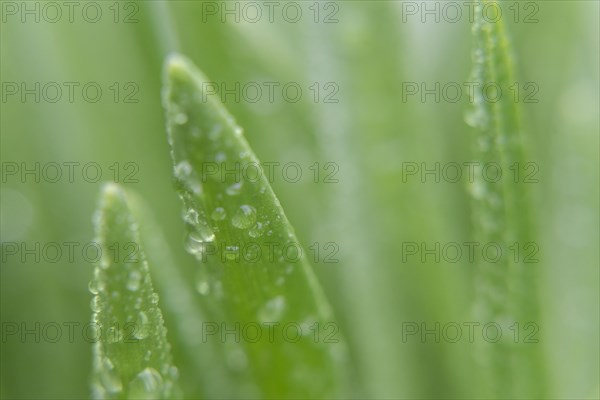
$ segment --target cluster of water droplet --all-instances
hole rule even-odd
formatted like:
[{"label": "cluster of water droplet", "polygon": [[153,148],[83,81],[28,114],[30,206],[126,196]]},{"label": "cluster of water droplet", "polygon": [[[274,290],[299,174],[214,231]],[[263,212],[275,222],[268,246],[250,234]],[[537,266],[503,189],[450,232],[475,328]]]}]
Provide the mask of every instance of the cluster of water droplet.
[{"label": "cluster of water droplet", "polygon": [[[123,397],[133,399],[161,399],[170,396],[172,392],[174,384],[178,377],[178,373],[177,368],[171,365],[165,365],[160,372],[154,368],[150,367],[145,367],[131,379],[125,386],[118,371],[111,359],[107,357],[103,357],[99,362],[97,366],[97,373],[96,378],[93,384],[93,398],[119,398]],[[124,397],[122,393],[126,393]]]}]

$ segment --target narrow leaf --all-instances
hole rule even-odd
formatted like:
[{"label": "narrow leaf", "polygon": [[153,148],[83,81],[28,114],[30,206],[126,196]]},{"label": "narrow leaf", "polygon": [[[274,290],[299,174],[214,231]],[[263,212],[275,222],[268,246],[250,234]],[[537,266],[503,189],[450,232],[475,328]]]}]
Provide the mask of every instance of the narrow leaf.
[{"label": "narrow leaf", "polygon": [[[220,333],[225,329],[243,334],[238,340],[233,333],[219,339],[227,350],[226,363],[242,376],[251,376],[252,388],[246,387],[238,396],[295,397],[323,397],[337,393],[344,350],[329,304],[325,298],[295,234],[270,186],[265,173],[255,167],[260,165],[234,120],[217,100],[207,95],[208,79],[186,59],[180,56],[172,56],[166,63],[164,97],[169,141],[171,145],[176,184],[184,206],[183,215],[188,229],[186,249],[198,259],[197,293]],[[258,326],[263,335],[259,338],[243,333],[245,328]]]},{"label": "narrow leaf", "polygon": [[[472,81],[477,83],[472,109],[467,116],[467,122],[477,130],[475,152],[479,165],[476,166],[475,180],[470,188],[473,199],[475,240],[483,245],[489,243],[499,246],[501,253],[498,263],[480,258],[477,271],[476,314],[479,321],[500,323],[507,333],[511,329],[522,330],[525,325],[531,323],[538,326],[540,320],[536,273],[536,264],[523,262],[523,249],[535,248],[532,219],[533,209],[530,202],[528,184],[523,182],[523,172],[528,161],[525,155],[525,137],[522,126],[519,105],[514,96],[515,75],[512,56],[503,20],[492,22],[485,19],[482,7],[499,8],[501,3],[485,0],[477,3],[476,18],[472,29],[474,41]],[[525,345],[506,334],[498,343],[489,343],[481,351],[488,375],[486,386],[492,396],[505,398],[517,396],[543,397],[543,367],[540,345]],[[483,171],[484,166],[492,167],[487,171],[501,171],[501,176]]]},{"label": "narrow leaf", "polygon": [[93,393],[94,398],[122,398],[127,399],[150,398],[170,398],[173,393],[177,372],[173,364],[162,315],[158,305],[158,297],[153,288],[145,255],[139,244],[137,225],[130,212],[124,192],[117,185],[111,184],[104,187],[100,207],[95,217],[95,226],[98,244],[101,251],[101,261],[96,267],[89,289],[95,295],[92,300],[93,322],[98,340],[94,346]]}]

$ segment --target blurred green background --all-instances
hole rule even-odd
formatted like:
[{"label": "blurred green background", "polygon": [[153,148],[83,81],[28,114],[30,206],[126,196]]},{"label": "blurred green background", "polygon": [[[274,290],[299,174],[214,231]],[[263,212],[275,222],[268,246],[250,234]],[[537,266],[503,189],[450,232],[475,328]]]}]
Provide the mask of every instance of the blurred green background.
[{"label": "blurred green background", "polygon": [[[402,261],[402,242],[463,242],[472,239],[469,196],[466,183],[402,181],[403,163],[467,162],[476,159],[472,151],[475,132],[463,120],[470,99],[465,95],[455,103],[414,96],[403,102],[402,90],[404,82],[464,82],[469,80],[472,42],[468,17],[456,22],[408,14],[405,1],[295,2],[304,13],[297,23],[282,18],[283,2],[274,12],[273,23],[264,15],[258,23],[247,20],[255,14],[225,17],[209,14],[206,1],[77,2],[70,22],[67,7],[58,2],[63,16],[54,23],[55,11],[44,2],[2,2],[1,51],[1,156],[3,172],[1,198],[1,312],[2,328],[0,390],[1,398],[80,398],[88,396],[92,345],[76,335],[72,343],[64,336],[54,344],[33,335],[7,335],[8,326],[75,322],[83,325],[90,320],[88,283],[93,267],[76,248],[73,262],[64,254],[58,262],[9,254],[7,244],[88,243],[94,239],[91,221],[102,182],[117,180],[142,195],[153,209],[179,265],[192,265],[192,258],[184,250],[179,200],[172,189],[171,167],[160,97],[162,64],[166,55],[176,50],[190,57],[213,80],[231,86],[253,82],[297,83],[304,91],[299,102],[286,101],[277,88],[273,103],[264,96],[256,103],[227,96],[225,104],[244,131],[249,142],[262,162],[300,163],[304,175],[298,184],[276,176],[272,186],[305,248],[314,244],[337,243],[339,263],[317,263],[313,266],[332,304],[350,348],[357,397],[396,398],[478,398],[482,392],[473,343],[402,341],[403,322],[447,323],[473,321],[475,264]],[[547,395],[552,398],[597,398],[599,381],[598,166],[599,134],[599,3],[595,1],[521,1],[519,18],[506,17],[520,83],[533,82],[538,84],[537,103],[520,103],[528,140],[528,160],[539,165],[538,182],[533,184],[542,310],[537,336],[547,367]],[[310,165],[336,162],[338,183],[313,182]],[[52,88],[20,98],[22,82],[30,88],[56,81],[64,91],[55,103]],[[64,166],[58,183],[44,178],[43,167],[52,178],[51,165],[78,162],[70,183]],[[103,174],[98,183],[83,180],[82,165],[97,162]],[[102,87],[102,98],[94,103],[85,100],[81,88],[90,81]],[[39,162],[41,177],[19,175],[23,166],[32,168]],[[221,8],[245,7],[243,2],[207,2]],[[64,82],[77,82],[71,103]],[[35,14],[22,14],[22,7],[39,8],[39,23]],[[537,23],[524,22],[533,9],[535,3]],[[316,82],[321,91],[317,102],[310,87]],[[333,87],[335,103],[323,102]],[[122,182],[129,172],[138,183]],[[7,173],[14,164],[20,169],[16,176]],[[265,2],[256,2],[265,14]]]}]

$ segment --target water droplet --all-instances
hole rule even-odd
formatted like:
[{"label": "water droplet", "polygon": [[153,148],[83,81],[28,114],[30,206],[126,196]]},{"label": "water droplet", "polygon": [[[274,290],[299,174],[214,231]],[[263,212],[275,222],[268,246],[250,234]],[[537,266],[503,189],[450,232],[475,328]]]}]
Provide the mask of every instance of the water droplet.
[{"label": "water droplet", "polygon": [[242,135],[243,133],[243,129],[241,127],[237,126],[234,129],[234,134],[238,136]]},{"label": "water droplet", "polygon": [[148,337],[150,332],[150,327],[149,320],[145,312],[140,311],[137,318],[135,327],[135,331],[134,336],[138,339],[144,339]]},{"label": "water droplet", "polygon": [[174,167],[174,172],[175,176],[179,178],[184,179],[189,177],[192,171],[192,167],[190,163],[186,160],[184,160],[180,162]]},{"label": "water droplet", "polygon": [[103,387],[107,392],[112,393],[118,393],[122,391],[122,384],[113,363],[109,358],[105,358],[102,364],[100,372],[100,382]]},{"label": "water droplet", "polygon": [[183,113],[178,113],[174,118],[174,122],[179,125],[183,125],[187,123],[188,122],[188,118],[187,114]]},{"label": "water droplet", "polygon": [[91,385],[92,398],[97,399],[103,399],[108,397],[107,394],[106,389],[105,391],[104,387],[99,384],[94,382]]},{"label": "water droplet", "polygon": [[250,237],[255,238],[262,236],[264,229],[263,224],[262,224],[259,222],[257,222],[253,227],[249,229],[248,233]]},{"label": "water droplet", "polygon": [[484,198],[487,192],[485,185],[481,180],[477,179],[472,182],[472,183],[469,187],[471,194],[474,198],[479,200]]},{"label": "water droplet", "polygon": [[102,304],[99,296],[94,296],[91,301],[90,304],[91,310],[94,312],[100,312],[102,309]]},{"label": "water droplet", "polygon": [[202,193],[202,187],[200,183],[196,180],[187,181],[189,189],[195,194],[198,195]]},{"label": "water droplet", "polygon": [[128,385],[128,390],[129,398],[142,399],[147,399],[160,398],[164,385],[163,379],[159,372],[153,368],[147,367],[136,376]]},{"label": "water droplet", "polygon": [[109,267],[110,263],[109,259],[106,257],[102,257],[100,261],[100,267],[102,270],[106,270]]},{"label": "water droplet", "polygon": [[211,218],[215,221],[221,221],[225,219],[226,217],[226,212],[223,207],[219,207],[215,208],[211,215]]},{"label": "water droplet", "polygon": [[210,276],[208,271],[205,267],[201,266],[197,272],[196,285],[196,289],[198,293],[202,295],[206,295],[210,293]]},{"label": "water droplet", "polygon": [[215,140],[219,138],[222,130],[222,125],[220,124],[215,124],[211,130],[208,135],[210,140]]},{"label": "water droplet", "polygon": [[200,240],[204,242],[211,242],[215,240],[215,235],[211,228],[207,225],[201,224],[196,227],[195,231],[196,235],[195,238]]},{"label": "water droplet", "polygon": [[196,288],[199,294],[204,295],[205,295],[209,294],[210,290],[210,286],[208,282],[199,280],[197,283]]},{"label": "water droplet", "polygon": [[88,288],[91,293],[95,295],[104,290],[105,286],[103,281],[99,279],[95,278],[89,282]]},{"label": "water droplet", "polygon": [[476,48],[473,53],[473,57],[476,62],[481,63],[485,61],[485,56],[484,52],[482,48]]},{"label": "water droplet", "polygon": [[150,298],[152,304],[157,305],[159,301],[159,295],[157,293],[153,293]]},{"label": "water droplet", "polygon": [[211,228],[205,225],[199,224],[195,230],[191,231],[188,235],[186,245],[186,249],[190,254],[195,255],[201,255],[204,251],[207,243],[212,243],[215,239],[215,235]]},{"label": "water droplet", "polygon": [[285,310],[286,306],[285,300],[283,296],[276,296],[265,304],[258,313],[258,317],[261,322],[275,322],[280,319]]},{"label": "water droplet", "polygon": [[246,229],[250,227],[256,223],[256,210],[254,207],[247,205],[242,205],[236,212],[232,218],[232,225],[239,229]]},{"label": "water droplet", "polygon": [[135,270],[134,270],[130,272],[127,283],[126,285],[128,290],[132,291],[136,291],[140,288],[142,275],[139,271]]},{"label": "water droplet", "polygon": [[218,152],[215,156],[215,161],[221,163],[226,161],[227,157],[225,153],[223,152]]},{"label": "water droplet", "polygon": [[242,182],[238,182],[236,183],[235,183],[226,188],[226,193],[231,196],[238,195],[240,194],[243,183]]},{"label": "water droplet", "polygon": [[184,221],[185,222],[192,225],[197,225],[199,222],[199,214],[196,209],[190,208],[184,213],[183,217]]},{"label": "water droplet", "polygon": [[261,248],[259,244],[255,242],[254,243],[250,242],[248,245],[244,246],[244,260],[249,263],[253,264],[261,260],[262,251]]},{"label": "water droplet", "polygon": [[489,119],[483,106],[482,101],[478,96],[473,99],[474,104],[471,108],[465,115],[465,122],[470,126],[474,128],[485,129],[489,123]]}]

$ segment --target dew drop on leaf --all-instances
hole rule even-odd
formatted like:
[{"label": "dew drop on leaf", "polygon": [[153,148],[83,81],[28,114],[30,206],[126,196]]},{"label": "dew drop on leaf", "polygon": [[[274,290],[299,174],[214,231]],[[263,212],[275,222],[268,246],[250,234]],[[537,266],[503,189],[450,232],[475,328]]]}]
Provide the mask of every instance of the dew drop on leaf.
[{"label": "dew drop on leaf", "polygon": [[174,167],[174,173],[177,178],[184,179],[189,177],[192,171],[192,167],[190,163],[186,160],[184,160],[180,162]]},{"label": "dew drop on leaf", "polygon": [[219,163],[226,161],[227,157],[225,153],[223,152],[218,152],[215,156],[215,161]]},{"label": "dew drop on leaf", "polygon": [[266,304],[259,310],[258,317],[259,320],[264,323],[271,322],[275,322],[280,319],[285,310],[286,306],[285,299],[283,296],[277,296],[272,299],[266,302]]},{"label": "dew drop on leaf", "polygon": [[161,394],[163,390],[164,382],[162,377],[158,371],[151,367],[147,367],[138,374],[136,376],[128,385],[128,397],[136,399],[154,399],[161,398]]},{"label": "dew drop on leaf", "polygon": [[239,229],[246,229],[250,227],[256,223],[256,210],[254,207],[247,205],[241,205],[232,218],[232,225]]},{"label": "dew drop on leaf", "polygon": [[211,130],[208,135],[209,139],[214,140],[216,140],[220,138],[221,132],[223,128],[221,124],[215,124]]},{"label": "dew drop on leaf", "polygon": [[105,288],[104,283],[104,282],[98,279],[94,278],[89,283],[88,288],[90,292],[91,293],[95,295],[96,295]]},{"label": "dew drop on leaf", "polygon": [[209,294],[210,290],[210,286],[208,282],[204,280],[198,280],[196,286],[197,292],[202,295],[206,295]]},{"label": "dew drop on leaf", "polygon": [[136,291],[140,288],[142,276],[140,272],[136,270],[132,270],[129,274],[127,282],[127,289],[131,291]]},{"label": "dew drop on leaf", "polygon": [[239,195],[241,191],[243,183],[242,182],[238,182],[236,183],[235,183],[226,188],[226,194],[232,196]]},{"label": "dew drop on leaf", "polygon": [[102,305],[99,296],[94,296],[91,301],[90,304],[91,310],[95,312],[100,312],[102,309]]},{"label": "dew drop on leaf", "polygon": [[264,229],[263,224],[262,224],[259,222],[257,222],[253,227],[249,229],[248,233],[250,237],[255,238],[262,236]]},{"label": "dew drop on leaf", "polygon": [[102,270],[106,270],[109,266],[110,265],[109,261],[106,257],[102,257],[100,261],[100,267]]},{"label": "dew drop on leaf", "polygon": [[149,319],[144,311],[140,311],[137,318],[135,328],[134,326],[135,331],[134,334],[135,338],[139,339],[143,339],[148,338],[150,331]]},{"label": "dew drop on leaf", "polygon": [[215,235],[213,231],[208,226],[199,224],[193,231],[191,231],[188,235],[186,243],[186,250],[191,254],[196,256],[200,255],[204,252],[206,244],[215,241]]},{"label": "dew drop on leaf", "polygon": [[219,207],[215,208],[211,215],[211,218],[215,221],[221,221],[225,219],[226,217],[226,212],[223,207]]},{"label": "dew drop on leaf", "polygon": [[194,209],[193,208],[189,208],[188,210],[184,212],[183,218],[185,223],[192,225],[197,225],[199,222],[199,216],[198,212]]},{"label": "dew drop on leaf", "polygon": [[208,271],[206,270],[204,266],[200,266],[197,274],[196,283],[196,289],[198,293],[202,295],[206,295],[210,293],[210,279]]},{"label": "dew drop on leaf", "polygon": [[187,123],[188,122],[188,118],[187,114],[183,113],[178,113],[174,118],[174,122],[179,125],[183,125]]},{"label": "dew drop on leaf", "polygon": [[100,381],[103,388],[109,393],[115,394],[121,392],[123,388],[121,381],[118,375],[113,363],[109,358],[105,358],[102,364],[101,372],[100,377]]},{"label": "dew drop on leaf", "polygon": [[469,185],[469,190],[471,194],[474,198],[479,200],[484,198],[487,192],[486,188],[484,184],[484,183],[479,180],[474,180],[470,186]]}]

